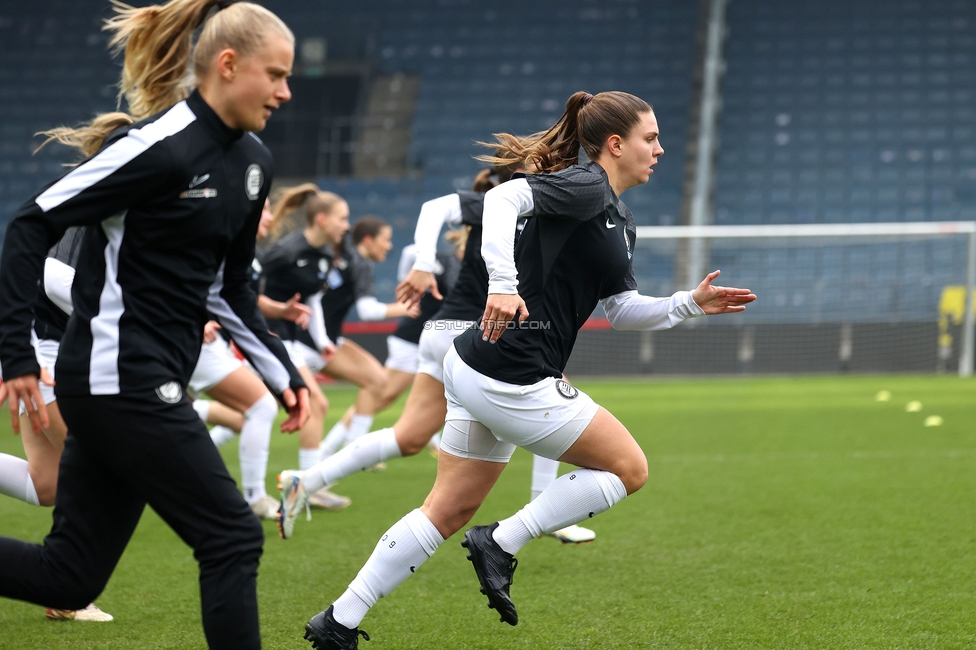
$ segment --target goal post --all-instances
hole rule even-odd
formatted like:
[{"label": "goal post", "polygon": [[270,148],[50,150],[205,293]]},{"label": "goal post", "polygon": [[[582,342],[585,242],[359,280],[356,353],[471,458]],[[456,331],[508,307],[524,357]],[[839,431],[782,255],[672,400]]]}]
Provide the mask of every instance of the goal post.
[{"label": "goal post", "polygon": [[974,291],[976,287],[976,221],[770,225],[638,226],[633,268],[642,294],[663,296],[692,286],[681,286],[695,262],[686,252],[691,248],[701,252],[709,270],[722,269],[721,284],[751,288],[759,297],[744,313],[690,321],[670,330],[658,332],[607,332],[597,324],[583,330],[566,373],[571,374],[706,374],[836,372],[957,372],[965,378],[974,372]]}]

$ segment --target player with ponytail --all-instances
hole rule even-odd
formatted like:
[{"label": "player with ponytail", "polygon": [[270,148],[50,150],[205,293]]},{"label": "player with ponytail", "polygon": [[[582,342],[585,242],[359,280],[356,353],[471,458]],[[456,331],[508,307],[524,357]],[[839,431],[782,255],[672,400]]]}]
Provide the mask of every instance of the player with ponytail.
[{"label": "player with ponytail", "polygon": [[125,54],[120,90],[129,112],[101,115],[84,127],[55,129],[48,136],[79,148],[87,158],[24,204],[9,222],[0,265],[0,357],[15,430],[19,429],[16,405],[22,401],[35,434],[50,423],[38,382],[39,368],[29,336],[46,252],[72,226],[83,226],[75,281],[71,289],[72,310],[58,355],[55,393],[68,431],[60,464],[52,531],[40,545],[0,537],[0,596],[67,609],[81,609],[103,590],[148,503],[192,549],[198,562],[203,626],[209,648],[260,648],[256,581],[264,534],[185,394],[198,355],[208,314],[212,312],[290,414],[281,429],[294,431],[307,419],[307,389],[277,338],[269,334],[249,284],[256,232],[271,180],[271,154],[252,132],[262,130],[272,113],[291,97],[287,82],[294,59],[294,36],[281,20],[258,4],[207,0],[172,0],[167,4],[137,8],[115,3],[115,16],[106,23],[114,47]]}]

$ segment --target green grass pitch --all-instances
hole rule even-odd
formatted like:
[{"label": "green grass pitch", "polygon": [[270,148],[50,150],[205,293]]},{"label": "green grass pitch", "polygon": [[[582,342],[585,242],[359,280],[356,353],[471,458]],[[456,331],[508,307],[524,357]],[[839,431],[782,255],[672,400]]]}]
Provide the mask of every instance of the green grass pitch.
[{"label": "green grass pitch", "polygon": [[[578,384],[628,426],[649,456],[650,478],[643,490],[589,523],[599,536],[591,545],[563,546],[551,538],[533,541],[521,551],[512,593],[522,621],[514,628],[501,624],[479,591],[456,535],[409,580],[374,608],[362,625],[374,638],[365,649],[629,648],[972,648],[976,643],[976,405],[973,382],[952,377],[876,376],[696,380]],[[359,474],[342,481],[335,491],[352,496],[353,506],[339,513],[315,512],[311,523],[299,520],[293,540],[280,541],[271,522],[265,522],[266,542],[259,580],[262,633],[266,648],[302,648],[303,623],[342,593],[387,527],[422,501],[434,479],[435,459],[426,454],[389,463],[387,472]],[[111,624],[50,623],[38,607],[8,600],[0,602],[0,648],[203,648],[195,564],[189,549],[148,509],[99,604],[117,618]],[[529,496],[531,457],[520,449],[473,523],[488,523],[515,512]],[[0,497],[0,534],[39,542],[50,527],[50,511]],[[297,464],[297,440],[275,432],[270,466],[274,472]],[[0,451],[23,455],[5,414],[0,420]],[[326,389],[333,405],[330,424],[354,398],[351,389]],[[233,474],[237,475],[236,441],[223,451]],[[377,425],[391,424],[403,401],[377,419]],[[942,415],[942,427],[922,426],[929,415]],[[909,400],[921,401],[922,412],[905,412]],[[892,391],[888,403],[874,400],[880,390]]]}]

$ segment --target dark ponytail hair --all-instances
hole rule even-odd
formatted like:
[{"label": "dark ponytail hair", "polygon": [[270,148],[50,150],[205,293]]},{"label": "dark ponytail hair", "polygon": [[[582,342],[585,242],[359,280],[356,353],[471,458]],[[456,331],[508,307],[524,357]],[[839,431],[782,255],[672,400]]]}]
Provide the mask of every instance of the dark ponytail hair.
[{"label": "dark ponytail hair", "polygon": [[[475,178],[472,189],[472,191],[480,193],[485,193],[494,187],[511,179],[516,171],[524,167],[524,161],[521,159],[507,163],[494,163],[491,168],[482,170]],[[507,154],[507,151],[501,148],[497,148],[494,153],[494,157],[498,158]],[[497,181],[492,178],[493,176]]]},{"label": "dark ponytail hair", "polygon": [[388,222],[379,217],[368,215],[360,218],[354,225],[352,229],[352,237],[353,243],[357,245],[366,237],[376,237],[384,228],[391,227]]},{"label": "dark ponytail hair", "polygon": [[496,142],[479,144],[497,149],[494,155],[481,155],[476,159],[496,165],[510,165],[520,161],[535,168],[538,173],[551,173],[578,163],[579,149],[583,149],[592,161],[598,158],[607,139],[612,135],[627,136],[643,115],[654,110],[647,102],[633,95],[617,91],[602,92],[594,96],[582,91],[574,93],[567,101],[565,112],[549,130],[521,138],[505,133],[494,134]]}]

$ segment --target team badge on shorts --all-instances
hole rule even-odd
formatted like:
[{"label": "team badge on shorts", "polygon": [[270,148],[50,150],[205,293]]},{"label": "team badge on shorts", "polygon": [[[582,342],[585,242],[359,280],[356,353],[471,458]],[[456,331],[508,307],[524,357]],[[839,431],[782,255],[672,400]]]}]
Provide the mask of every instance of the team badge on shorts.
[{"label": "team badge on shorts", "polygon": [[259,164],[252,164],[246,169],[245,180],[245,187],[248,198],[253,201],[257,199],[263,183],[263,173]]},{"label": "team badge on shorts", "polygon": [[564,380],[560,379],[555,382],[556,389],[561,396],[567,399],[573,399],[577,397],[579,393],[578,389],[577,389]]},{"label": "team badge on shorts", "polygon": [[170,381],[156,388],[155,391],[160,400],[169,404],[177,404],[182,398],[182,391],[180,385],[174,381]]}]

